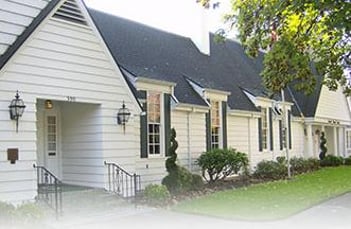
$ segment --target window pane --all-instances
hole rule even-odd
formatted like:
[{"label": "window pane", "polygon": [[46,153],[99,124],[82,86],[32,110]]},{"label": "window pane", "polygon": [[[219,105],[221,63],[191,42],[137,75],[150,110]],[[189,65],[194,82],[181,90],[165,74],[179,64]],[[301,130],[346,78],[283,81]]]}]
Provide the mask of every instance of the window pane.
[{"label": "window pane", "polygon": [[50,125],[49,127],[48,125],[48,132],[51,133],[56,133],[56,126],[54,126]]},{"label": "window pane", "polygon": [[160,154],[160,145],[155,145],[155,149],[153,150],[155,150],[155,154]]},{"label": "window pane", "polygon": [[48,137],[48,141],[51,142],[55,142],[56,140],[56,135],[49,134]]},{"label": "window pane", "polygon": [[47,117],[48,121],[48,124],[56,124],[56,117],[54,116],[49,116]]},{"label": "window pane", "polygon": [[48,143],[48,150],[51,151],[55,151],[56,149],[56,143]]}]

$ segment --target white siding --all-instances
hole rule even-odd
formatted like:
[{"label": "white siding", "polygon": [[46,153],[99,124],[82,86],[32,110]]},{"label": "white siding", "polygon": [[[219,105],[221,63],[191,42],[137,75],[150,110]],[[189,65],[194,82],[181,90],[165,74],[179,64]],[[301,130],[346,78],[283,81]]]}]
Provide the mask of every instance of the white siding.
[{"label": "white siding", "polygon": [[10,0],[12,1],[4,0],[0,0],[0,56],[6,51],[8,47],[12,45],[15,41],[31,23],[35,17],[39,14],[51,0]]},{"label": "white siding", "polygon": [[[250,161],[250,165],[253,169],[257,163],[263,160],[274,160],[278,156],[286,156],[286,152],[281,150],[280,149],[279,121],[278,119],[273,119],[273,145],[274,143],[273,151],[267,150],[260,152],[259,151],[258,125],[258,121],[257,118],[246,117],[232,116],[228,116],[228,146],[236,149],[241,152],[248,154]],[[302,123],[298,122],[292,122],[292,147],[293,147],[290,151],[290,156],[303,156],[304,144],[304,135]]]},{"label": "white siding", "polygon": [[178,111],[173,111],[171,119],[172,123],[172,127],[174,127],[177,133],[177,139],[179,147],[177,151],[179,163],[183,166],[187,167],[188,169],[196,171],[198,169],[195,164],[196,159],[204,152],[206,151],[206,122],[204,113],[198,113]]},{"label": "white siding", "polygon": [[290,157],[295,157],[293,156],[299,157],[303,157],[305,154],[305,141],[304,127],[303,123],[299,121],[292,121],[291,124],[291,134],[292,148],[290,152]]},{"label": "white siding", "polygon": [[[178,163],[183,166],[195,172],[199,171],[195,163],[200,154],[206,151],[206,134],[205,113],[198,113],[178,111],[173,110],[171,113],[171,127],[175,128],[177,135],[176,139],[178,143],[177,156],[178,154]],[[152,183],[160,183],[161,181],[167,174],[165,167],[165,157],[152,157],[145,159],[139,159],[137,162],[137,169],[142,178],[143,186]]]},{"label": "white siding", "polygon": [[[139,110],[119,71],[114,65],[101,40],[92,29],[55,19],[48,19],[25,43],[0,72],[0,147],[1,155],[6,155],[6,148],[19,148],[20,154],[20,160],[14,165],[9,165],[7,158],[1,157],[0,164],[7,165],[8,169],[4,171],[0,170],[0,186],[6,183],[11,188],[12,196],[5,190],[0,190],[0,200],[6,200],[18,199],[14,195],[21,196],[25,199],[33,199],[36,193],[36,178],[31,165],[38,162],[37,147],[37,124],[36,104],[39,99],[50,99],[63,104],[62,116],[63,122],[63,178],[70,182],[82,181],[78,184],[85,184],[96,187],[102,187],[103,179],[107,180],[107,169],[103,165],[103,161],[115,162],[130,169],[135,171],[135,156],[139,154],[140,149],[139,136]],[[26,106],[24,114],[19,121],[19,132],[15,134],[15,122],[9,119],[8,106],[14,96],[17,89]],[[123,100],[133,116],[127,124],[125,133],[120,125],[117,125],[116,114],[121,105]],[[19,170],[28,171],[13,181],[7,181],[6,176]],[[78,162],[78,157],[85,158]],[[99,140],[93,141],[94,136]]]},{"label": "white siding", "polygon": [[329,89],[324,86],[323,86],[321,90],[321,92],[315,116],[317,118],[324,118],[332,120],[345,121],[349,123],[350,121],[350,113],[349,108],[346,97],[344,95],[339,85],[338,90],[334,91],[330,91]]},{"label": "white siding", "polygon": [[[270,160],[274,159],[274,154],[270,151],[259,152],[258,124],[258,118],[245,117],[233,116],[228,116],[228,146],[236,149],[241,152],[248,154],[250,162],[250,167],[254,168],[257,163],[263,160]],[[275,141],[279,141],[279,135],[276,135]]]}]

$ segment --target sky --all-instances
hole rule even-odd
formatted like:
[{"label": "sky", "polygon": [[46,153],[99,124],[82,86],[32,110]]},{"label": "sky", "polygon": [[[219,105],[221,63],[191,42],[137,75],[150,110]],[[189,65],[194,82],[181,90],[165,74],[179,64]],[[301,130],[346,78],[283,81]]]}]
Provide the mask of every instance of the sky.
[{"label": "sky", "polygon": [[[213,9],[205,10],[194,0],[84,0],[87,6],[106,12],[146,24],[164,30],[182,35],[191,37],[194,33],[198,33],[199,28],[202,20],[206,21],[207,28],[212,32],[215,32],[219,29],[224,28],[222,20],[224,13],[230,12],[230,0],[217,0],[212,2],[220,2],[219,6],[214,11]],[[204,11],[206,16],[203,17]]]}]

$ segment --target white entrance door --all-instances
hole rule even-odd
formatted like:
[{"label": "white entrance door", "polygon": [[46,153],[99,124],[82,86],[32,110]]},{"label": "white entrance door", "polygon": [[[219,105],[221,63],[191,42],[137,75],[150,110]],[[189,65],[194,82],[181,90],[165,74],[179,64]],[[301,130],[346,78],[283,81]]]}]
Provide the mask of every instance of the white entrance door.
[{"label": "white entrance door", "polygon": [[47,114],[45,117],[45,167],[52,173],[57,177],[60,179],[61,178],[60,163],[60,153],[58,125],[58,118],[56,114]]}]

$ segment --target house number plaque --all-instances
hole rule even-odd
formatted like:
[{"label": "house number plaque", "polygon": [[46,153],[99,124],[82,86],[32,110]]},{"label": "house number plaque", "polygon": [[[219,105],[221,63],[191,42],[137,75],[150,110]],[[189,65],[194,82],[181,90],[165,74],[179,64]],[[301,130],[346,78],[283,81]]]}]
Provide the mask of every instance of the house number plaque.
[{"label": "house number plaque", "polygon": [[67,101],[70,102],[76,102],[76,97],[72,96],[66,96]]}]

